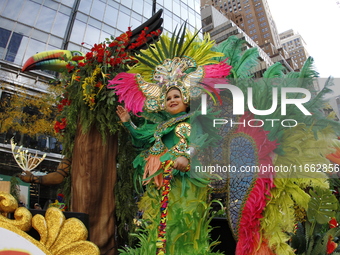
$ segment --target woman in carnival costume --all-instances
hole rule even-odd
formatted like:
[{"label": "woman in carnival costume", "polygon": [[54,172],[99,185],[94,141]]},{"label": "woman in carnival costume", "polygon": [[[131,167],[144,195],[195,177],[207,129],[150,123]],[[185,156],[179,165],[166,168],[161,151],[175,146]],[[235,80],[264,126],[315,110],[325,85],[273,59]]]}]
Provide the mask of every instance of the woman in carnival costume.
[{"label": "woman in carnival costume", "polygon": [[[139,205],[146,223],[145,232],[139,236],[140,246],[134,249],[130,248],[122,252],[126,254],[177,254],[220,254],[211,252],[209,233],[209,205],[208,201],[209,187],[209,179],[197,177],[192,178],[190,171],[191,155],[209,144],[210,137],[206,133],[204,125],[199,121],[200,116],[199,112],[189,108],[191,101],[200,97],[202,91],[208,91],[208,87],[214,83],[221,82],[226,83],[225,77],[229,74],[231,67],[224,62],[219,63],[211,59],[222,54],[211,50],[213,43],[207,38],[199,40],[193,35],[182,33],[182,37],[176,35],[171,38],[164,36],[153,46],[141,53],[139,63],[127,73],[118,74],[107,86],[115,90],[120,102],[124,101],[125,107],[118,106],[117,113],[126,128],[130,131],[134,145],[143,150],[136,158],[133,163],[137,173],[142,174],[146,189]],[[131,121],[129,112],[140,115],[146,119],[145,123],[138,127]],[[190,137],[196,137],[195,141],[191,141]]]},{"label": "woman in carnival costume", "polygon": [[[249,50],[240,57],[235,47],[242,44],[227,41],[218,46],[215,53],[212,49],[214,42],[206,38],[199,40],[192,35],[183,33],[171,38],[163,35],[158,42],[152,45],[138,56],[139,63],[128,72],[117,75],[107,86],[115,90],[120,102],[124,102],[125,108],[117,108],[125,127],[130,130],[134,144],[138,147],[145,149],[133,162],[137,174],[143,175],[146,190],[139,204],[146,223],[145,232],[139,235],[140,246],[135,249],[127,248],[122,254],[192,254],[212,254],[209,242],[209,205],[207,201],[209,180],[202,178],[192,178],[193,171],[187,172],[189,164],[196,167],[192,155],[188,156],[188,151],[198,152],[211,144],[212,134],[205,124],[213,122],[203,120],[191,102],[189,112],[184,107],[173,115],[167,111],[167,99],[169,99],[169,110],[172,104],[174,92],[177,96],[177,100],[185,105],[199,97],[203,89],[210,95],[212,85],[226,83],[226,77],[235,79],[236,84],[246,93],[249,87],[256,87],[259,91],[254,97],[254,105],[262,105],[261,109],[269,109],[272,103],[268,98],[273,87],[297,87],[310,89],[313,80],[317,75],[312,69],[312,58],[308,59],[301,71],[284,76],[280,63],[273,64],[262,76],[266,78],[280,78],[280,83],[276,80],[252,81],[240,82],[252,65],[245,65],[247,57],[257,59],[257,53]],[[295,247],[289,242],[297,222],[295,207],[305,209],[314,198],[306,192],[306,187],[326,191],[330,189],[326,173],[313,173],[312,177],[308,171],[268,173],[261,171],[257,173],[237,173],[227,179],[226,190],[227,194],[226,211],[230,227],[237,242],[236,255],[293,255]],[[326,157],[340,145],[331,143],[340,125],[321,114],[320,108],[324,103],[323,96],[328,93],[329,83],[305,105],[313,116],[304,116],[298,109],[290,108],[289,118],[299,120],[299,125],[289,128],[263,126],[253,127],[239,125],[235,127],[223,126],[220,134],[224,137],[217,142],[221,152],[226,150],[227,156],[222,158],[222,164],[229,164],[238,168],[246,165],[257,166],[309,166],[329,162]],[[252,115],[248,110],[243,116],[232,116],[229,96],[221,92],[223,103],[220,117],[230,116],[235,122],[242,123],[254,118],[260,120],[269,116]],[[144,126],[136,127],[130,122],[125,110],[146,118]],[[269,117],[280,120],[287,117],[276,111]],[[231,68],[224,62],[226,57],[233,67],[232,74],[228,76]],[[248,62],[258,64],[256,60]]]}]

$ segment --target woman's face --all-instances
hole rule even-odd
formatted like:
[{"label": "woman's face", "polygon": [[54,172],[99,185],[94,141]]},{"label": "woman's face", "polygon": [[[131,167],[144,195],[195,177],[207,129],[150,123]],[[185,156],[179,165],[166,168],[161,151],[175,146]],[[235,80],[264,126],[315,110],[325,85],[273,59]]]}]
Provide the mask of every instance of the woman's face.
[{"label": "woman's face", "polygon": [[166,111],[173,115],[181,112],[185,112],[187,107],[184,103],[182,99],[182,96],[180,91],[176,89],[173,89],[169,91],[166,96]]}]

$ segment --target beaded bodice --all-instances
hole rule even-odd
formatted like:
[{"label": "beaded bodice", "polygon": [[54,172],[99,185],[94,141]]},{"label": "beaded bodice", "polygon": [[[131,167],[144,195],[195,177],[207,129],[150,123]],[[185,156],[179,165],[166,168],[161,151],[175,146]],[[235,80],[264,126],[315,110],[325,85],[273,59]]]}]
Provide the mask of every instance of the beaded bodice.
[{"label": "beaded bodice", "polygon": [[181,156],[186,154],[189,148],[187,136],[188,137],[190,136],[191,126],[188,122],[184,122],[193,114],[191,113],[172,118],[159,124],[156,129],[155,134],[154,132],[155,141],[153,145],[149,150],[150,154],[157,155],[164,153],[167,149],[165,145],[162,140],[162,135],[166,134],[166,130],[171,127],[174,127],[175,134],[180,140],[172,147],[168,149],[168,152],[176,157]]}]

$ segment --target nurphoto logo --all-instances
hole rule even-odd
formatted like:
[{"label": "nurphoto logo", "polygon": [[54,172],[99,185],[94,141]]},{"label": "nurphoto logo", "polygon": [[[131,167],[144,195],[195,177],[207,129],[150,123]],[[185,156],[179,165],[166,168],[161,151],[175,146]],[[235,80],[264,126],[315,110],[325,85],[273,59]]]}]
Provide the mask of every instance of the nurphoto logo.
[{"label": "nurphoto logo", "polygon": [[[287,114],[287,105],[295,105],[303,114],[307,116],[312,114],[302,105],[311,99],[311,95],[310,91],[304,88],[290,87],[280,87],[281,101],[281,115],[284,116]],[[273,127],[276,122],[278,122],[284,127],[294,127],[299,123],[293,119],[285,119],[280,121],[279,119],[256,119],[244,120],[241,122],[236,122],[231,119],[213,119],[213,126],[219,125],[223,125],[229,123],[231,126],[236,125],[241,125],[245,126],[246,124],[251,127],[262,127],[265,122],[270,122],[272,127]],[[226,84],[215,84],[215,89],[229,89],[232,95],[233,99],[232,106],[233,104],[233,115],[245,115],[245,97],[241,89],[234,85]],[[248,94],[247,99],[247,104],[249,111],[255,115],[265,116],[269,115],[273,113],[277,110],[278,104],[278,88],[273,86],[272,91],[272,104],[270,108],[261,110],[255,108],[253,104],[253,88],[248,86],[247,90]],[[202,115],[207,115],[207,94],[201,94],[201,109]],[[301,93],[305,96],[302,98],[288,98],[288,93]]]}]

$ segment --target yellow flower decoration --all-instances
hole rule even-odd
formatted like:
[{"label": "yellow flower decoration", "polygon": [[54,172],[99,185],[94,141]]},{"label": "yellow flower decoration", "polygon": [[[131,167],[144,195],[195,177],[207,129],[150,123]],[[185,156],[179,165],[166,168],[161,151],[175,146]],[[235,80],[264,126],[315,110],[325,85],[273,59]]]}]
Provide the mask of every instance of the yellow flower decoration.
[{"label": "yellow flower decoration", "polygon": [[86,77],[83,82],[82,86],[83,92],[83,99],[85,102],[90,108],[90,110],[93,110],[96,102],[95,103],[95,98],[99,93],[103,87],[103,85],[101,82],[97,82],[97,75],[101,73],[101,69],[100,66],[97,66],[90,77]]}]

